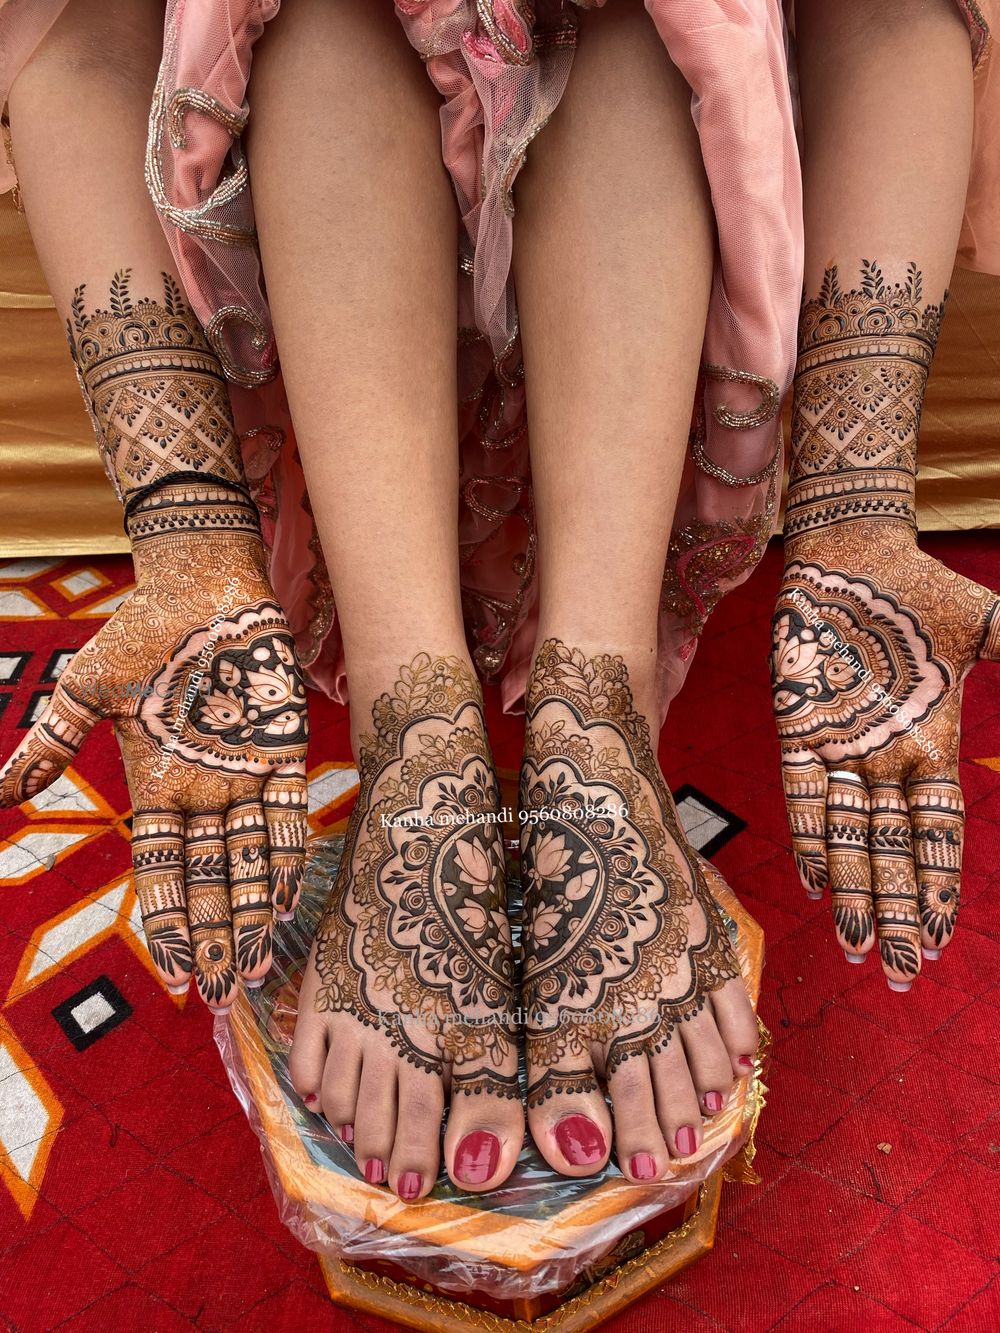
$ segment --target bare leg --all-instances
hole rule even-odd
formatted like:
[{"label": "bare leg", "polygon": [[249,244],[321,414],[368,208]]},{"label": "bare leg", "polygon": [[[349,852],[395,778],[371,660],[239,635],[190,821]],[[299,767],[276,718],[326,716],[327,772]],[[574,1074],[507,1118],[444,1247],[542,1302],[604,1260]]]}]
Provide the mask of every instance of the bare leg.
[{"label": "bare leg", "polygon": [[[284,914],[294,907],[305,833],[305,693],[294,662],[292,641],[266,575],[259,517],[249,497],[222,368],[187,305],[142,177],[146,122],[162,44],[163,6],[156,0],[112,0],[100,6],[73,0],[13,84],[9,102],[15,156],[32,235],[58,309],[65,319],[106,468],[126,505],[138,588],[63,672],[49,708],[0,774],[0,803],[22,801],[58,776],[97,719],[113,718],[123,753],[134,813],[132,846],[137,889],[152,957],[172,990],[186,990],[193,969],[202,996],[216,1011],[226,1010],[237,995],[237,975],[258,986],[270,967],[272,906]],[[259,721],[252,741],[227,739],[219,723],[220,671],[229,679],[224,709],[251,703],[245,667],[267,661],[288,687],[281,700],[253,701]]]},{"label": "bare leg", "polygon": [[[804,132],[805,288],[794,399],[785,579],[775,621],[775,704],[783,745],[785,787],[796,855],[805,887],[817,898],[829,883],[838,938],[850,962],[861,962],[877,942],[889,987],[908,991],[924,957],[933,960],[951,937],[958,905],[963,816],[957,766],[962,679],[978,655],[995,658],[1000,650],[1000,614],[995,596],[924,555],[916,545],[914,494],[920,410],[956,249],[968,181],[972,122],[972,71],[968,31],[952,0],[866,5],[857,0],[833,7],[801,0],[797,12]],[[813,670],[802,674],[803,648],[814,655]],[[919,87],[919,105],[907,92]]]},{"label": "bare leg", "polygon": [[[505,1027],[510,995],[510,944],[503,899],[502,857],[496,825],[447,823],[473,806],[487,813],[498,806],[498,794],[462,624],[457,561],[457,205],[441,160],[438,98],[389,6],[364,0],[288,0],[254,52],[249,150],[264,264],[290,404],[343,632],[362,788],[338,879],[303,988],[291,1067],[297,1088],[352,1140],[365,1174],[412,1198],[431,1190],[438,1171],[440,1122],[450,1079],[452,1102],[444,1148],[448,1169],[462,1185],[488,1189],[508,1175],[524,1136],[512,1035]],[[384,818],[442,815],[437,831],[387,829]],[[463,1026],[460,1015],[496,1018],[496,1025]],[[423,1025],[426,1010],[446,1023],[438,1034]]]},{"label": "bare leg", "polygon": [[[568,92],[549,126],[537,139],[517,188],[515,261],[525,354],[540,565],[539,650],[528,687],[528,723],[521,806],[580,803],[630,808],[626,816],[530,826],[522,848],[533,909],[525,971],[528,1026],[529,1124],[538,1147],[557,1170],[579,1175],[598,1169],[610,1152],[612,1126],[593,1074],[606,1075],[614,1105],[617,1162],[631,1179],[653,1179],[701,1144],[702,1112],[718,1111],[757,1043],[754,1017],[740,979],[708,995],[686,946],[720,947],[701,869],[687,848],[655,757],[658,722],[655,688],[658,606],[672,515],[687,441],[712,272],[713,225],[687,85],[671,62],[641,4],[620,1],[586,18]],[[556,1011],[575,1007],[608,1011],[605,1019],[560,1022]],[[593,915],[600,896],[623,907]]]}]

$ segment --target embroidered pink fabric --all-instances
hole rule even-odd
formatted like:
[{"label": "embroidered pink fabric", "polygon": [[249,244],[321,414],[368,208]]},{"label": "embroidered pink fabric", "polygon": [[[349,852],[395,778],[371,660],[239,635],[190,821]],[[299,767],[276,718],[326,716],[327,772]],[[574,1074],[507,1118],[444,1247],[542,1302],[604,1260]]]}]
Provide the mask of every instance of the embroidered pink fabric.
[{"label": "embroidered pink fabric", "polygon": [[[717,222],[718,250],[703,352],[704,376],[693,408],[692,434],[664,577],[660,622],[660,692],[664,709],[681,684],[705,618],[720,596],[750,574],[770,534],[780,478],[779,402],[791,376],[801,275],[800,189],[780,0],[646,0],[646,8],[671,57],[688,80]],[[475,658],[483,673],[500,675],[505,707],[518,708],[532,648],[536,607],[524,379],[510,266],[514,183],[531,141],[557,106],[570,74],[581,8],[602,8],[607,0],[535,0],[533,21],[525,0],[396,0],[396,12],[442,97],[442,144],[463,221],[460,262],[461,550],[464,609]],[[168,0],[163,63],[151,115],[146,178],[188,293],[230,375],[247,468],[263,514],[273,579],[313,682],[340,700],[348,697],[340,635],[287,409],[255,242],[251,196],[239,135],[253,109],[247,99],[253,46],[281,0]],[[0,8],[0,97],[59,11],[65,0],[7,0]],[[974,267],[991,267],[1000,227],[986,220],[1000,174],[993,149],[991,183],[973,181],[961,258]],[[977,96],[999,102],[997,79],[986,84],[987,22],[979,5],[963,2],[977,59]],[[980,131],[980,159],[988,152]]]}]

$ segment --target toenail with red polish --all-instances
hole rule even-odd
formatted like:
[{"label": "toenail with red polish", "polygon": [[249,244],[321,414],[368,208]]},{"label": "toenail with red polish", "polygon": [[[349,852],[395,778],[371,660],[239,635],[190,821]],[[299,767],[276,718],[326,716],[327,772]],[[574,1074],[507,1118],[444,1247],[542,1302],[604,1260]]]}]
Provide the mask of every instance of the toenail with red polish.
[{"label": "toenail with red polish", "polygon": [[857,965],[864,963],[866,956],[865,954],[857,954],[845,950],[845,958],[848,963]]},{"label": "toenail with red polish", "polygon": [[317,1094],[313,1093],[309,1093],[303,1096],[304,1103],[308,1106],[313,1106],[318,1104],[319,1099]]},{"label": "toenail with red polish", "polygon": [[737,1064],[750,1071],[753,1067],[753,1057],[750,1055],[742,1055],[737,1058]]},{"label": "toenail with red polish", "polygon": [[712,1091],[704,1094],[704,1107],[711,1113],[715,1113],[722,1109],[724,1102],[722,1094],[716,1091]]},{"label": "toenail with red polish", "polygon": [[683,1126],[675,1133],[675,1141],[678,1154],[682,1156],[688,1156],[696,1150],[697,1142],[695,1131],[692,1126]]},{"label": "toenail with red polish", "polygon": [[406,1200],[415,1199],[420,1193],[422,1186],[422,1178],[417,1172],[405,1172],[399,1177],[398,1188],[399,1196]]},{"label": "toenail with red polish", "polygon": [[466,1135],[460,1142],[456,1151],[454,1162],[454,1171],[458,1180],[468,1184],[482,1184],[495,1174],[499,1161],[501,1146],[497,1136],[487,1131],[475,1131]]},{"label": "toenail with red polish", "polygon": [[352,1124],[344,1124],[340,1130],[340,1136],[343,1142],[349,1145],[354,1143],[354,1129]]},{"label": "toenail with red polish", "polygon": [[923,948],[921,950],[923,958],[929,961],[936,961],[940,959],[942,950],[939,948]]},{"label": "toenail with red polish", "polygon": [[657,1173],[655,1157],[648,1153],[638,1153],[631,1158],[629,1168],[630,1173],[636,1180],[653,1180]]},{"label": "toenail with red polish", "polygon": [[602,1159],[606,1151],[606,1144],[604,1136],[598,1125],[588,1117],[580,1114],[573,1114],[562,1119],[554,1126],[554,1136],[565,1159],[572,1165],[590,1165]]},{"label": "toenail with red polish", "polygon": [[904,993],[910,991],[912,984],[911,980],[903,982],[887,979],[887,983],[890,990],[897,993]]},{"label": "toenail with red polish", "polygon": [[364,1175],[367,1182],[373,1184],[380,1184],[384,1183],[386,1175],[386,1170],[384,1162],[380,1159],[369,1159],[366,1163],[364,1169]]}]

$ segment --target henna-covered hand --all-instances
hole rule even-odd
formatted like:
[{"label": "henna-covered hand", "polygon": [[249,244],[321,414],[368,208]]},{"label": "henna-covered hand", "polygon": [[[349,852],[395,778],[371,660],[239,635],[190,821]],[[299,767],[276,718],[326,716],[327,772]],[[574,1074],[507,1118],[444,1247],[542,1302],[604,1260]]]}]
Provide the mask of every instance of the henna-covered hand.
[{"label": "henna-covered hand", "polygon": [[917,547],[913,500],[920,407],[943,307],[920,307],[920,276],[912,264],[903,283],[886,285],[877,266],[865,263],[860,290],[844,291],[831,268],[817,297],[803,306],[793,417],[792,462],[785,544],[786,564],[773,625],[772,675],[774,707],[782,748],[783,778],[795,856],[806,891],[817,897],[830,885],[837,935],[850,961],[859,961],[877,943],[890,987],[906,991],[920,969],[921,953],[933,959],[953,933],[959,901],[963,813],[958,767],[962,682],[977,659],[1000,660],[1000,601],[996,594],[946,568]]},{"label": "henna-covered hand", "polygon": [[0,772],[0,805],[9,806],[32,798],[63,772],[96,722],[112,719],[122,752],[133,809],[132,849],[137,891],[152,959],[169,987],[183,991],[194,972],[201,995],[213,1009],[225,1009],[237,995],[238,977],[259,983],[270,965],[272,914],[292,912],[298,894],[306,828],[305,756],[307,729],[305,693],[287,623],[267,577],[258,513],[247,493],[222,372],[195,318],[168,277],[163,301],[131,301],[126,273],[112,284],[109,309],[86,316],[80,291],[73,305],[69,339],[107,467],[123,499],[136,568],[137,588],[65,668],[44,713]]}]

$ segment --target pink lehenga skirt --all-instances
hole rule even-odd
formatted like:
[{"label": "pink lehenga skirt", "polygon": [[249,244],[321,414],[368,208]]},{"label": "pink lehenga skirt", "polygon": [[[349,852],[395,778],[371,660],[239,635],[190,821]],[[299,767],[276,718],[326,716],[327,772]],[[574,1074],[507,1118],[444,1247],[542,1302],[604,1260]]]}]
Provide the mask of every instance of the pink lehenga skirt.
[{"label": "pink lehenga skirt", "polygon": [[[688,82],[716,219],[715,272],[686,461],[663,580],[659,627],[660,694],[664,711],[683,680],[702,626],[720,597],[750,574],[772,532],[781,479],[780,403],[792,374],[802,259],[800,183],[780,0],[646,0],[646,8],[671,58]],[[516,175],[570,78],[580,9],[603,7],[602,0],[396,0],[395,10],[442,98],[442,146],[462,217],[458,338],[461,452],[459,534],[464,612],[474,658],[483,675],[499,677],[505,707],[516,710],[522,697],[537,620],[534,544],[523,367],[510,263]],[[248,174],[239,139],[253,110],[247,99],[253,46],[281,0],[168,0],[162,65],[150,118],[146,178],[186,289],[229,376],[248,475],[261,508],[274,581],[311,681],[341,701],[347,697],[342,644],[290,420],[259,263]],[[1000,226],[993,211],[1000,188],[996,151],[977,128],[977,161],[959,260],[1000,272]],[[65,0],[9,0],[0,10],[0,95],[61,8]],[[987,81],[988,25],[979,4],[961,3],[972,32],[979,101],[998,105],[1000,76]]]}]

